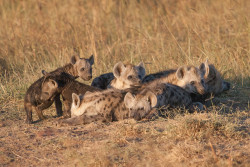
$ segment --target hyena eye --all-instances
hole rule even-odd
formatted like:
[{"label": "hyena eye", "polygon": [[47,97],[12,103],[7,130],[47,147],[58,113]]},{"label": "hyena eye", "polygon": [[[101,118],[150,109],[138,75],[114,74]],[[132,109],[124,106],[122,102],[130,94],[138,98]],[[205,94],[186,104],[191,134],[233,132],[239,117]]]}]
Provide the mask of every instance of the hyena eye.
[{"label": "hyena eye", "polygon": [[191,81],[190,84],[193,85],[195,84],[195,81]]},{"label": "hyena eye", "polygon": [[201,83],[204,84],[204,80],[202,78]]},{"label": "hyena eye", "polygon": [[132,75],[130,75],[126,78],[131,79],[132,79]]},{"label": "hyena eye", "polygon": [[80,71],[84,71],[86,69],[84,67],[80,69]]}]

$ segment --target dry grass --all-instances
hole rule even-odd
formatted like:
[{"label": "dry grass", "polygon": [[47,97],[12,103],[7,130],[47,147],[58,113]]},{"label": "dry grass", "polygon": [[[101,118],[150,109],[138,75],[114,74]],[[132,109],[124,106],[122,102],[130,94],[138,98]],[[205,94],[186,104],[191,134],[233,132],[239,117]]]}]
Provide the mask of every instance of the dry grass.
[{"label": "dry grass", "polygon": [[[91,1],[47,0],[28,0],[24,1],[14,0],[0,0],[0,119],[0,166],[7,166],[94,166],[249,166],[249,133],[250,61],[249,14],[250,2],[246,0],[231,1],[201,0],[138,1],[114,0]],[[57,119],[52,117],[55,112],[53,107],[46,112],[49,118],[45,121],[29,126],[24,123],[25,115],[23,109],[23,97],[29,85],[41,76],[41,69],[50,71],[68,62],[71,55],[76,52],[85,58],[94,53],[96,62],[93,70],[94,76],[110,71],[117,61],[136,63],[143,60],[146,64],[146,71],[150,73],[169,68],[174,68],[186,64],[198,65],[207,58],[220,70],[225,79],[231,82],[233,89],[217,98],[217,103],[207,109],[207,113],[181,114],[177,111],[171,111],[174,117],[148,122],[135,122],[131,120],[108,124],[91,124],[87,126],[71,127],[61,127],[55,124]]]}]

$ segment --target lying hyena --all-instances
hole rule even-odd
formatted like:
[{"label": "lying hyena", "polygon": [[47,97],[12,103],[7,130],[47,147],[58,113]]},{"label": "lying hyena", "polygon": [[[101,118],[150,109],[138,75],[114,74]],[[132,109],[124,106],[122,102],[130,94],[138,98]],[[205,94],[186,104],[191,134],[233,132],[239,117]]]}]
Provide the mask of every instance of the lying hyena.
[{"label": "lying hyena", "polygon": [[182,67],[181,67],[176,70],[171,70],[154,74],[151,74],[145,77],[145,79],[143,81],[144,85],[150,84],[155,85],[153,84],[154,82],[159,83],[168,83],[179,86],[180,87],[184,89],[189,93],[200,94],[202,95],[205,94],[206,90],[206,86],[204,82],[203,74],[205,73],[205,69],[203,67],[200,69],[197,68],[193,66],[184,66]]},{"label": "lying hyena", "polygon": [[221,93],[230,89],[230,83],[227,82],[222,79],[221,75],[216,69],[213,64],[209,64],[207,59],[205,62],[201,64],[199,68],[204,69],[205,69],[204,74],[204,78],[206,86],[206,94],[202,95],[192,94],[193,101],[194,100],[199,100],[197,99],[204,101],[202,102],[206,101],[207,98],[210,98],[210,96],[217,95]]},{"label": "lying hyena", "polygon": [[[39,79],[30,86],[27,91],[24,100],[24,106],[26,113],[27,117],[26,121],[27,123],[31,123],[33,122],[32,117],[32,110],[34,109],[37,113],[38,116],[40,120],[44,119],[44,117],[42,113],[42,110],[46,109],[51,106],[54,101],[55,97],[60,93],[60,89],[61,89],[65,82],[65,78],[72,77],[68,74],[63,72],[59,73],[59,71],[56,75],[43,72],[44,76],[43,77]],[[57,112],[57,116],[61,114],[58,109]]]},{"label": "lying hyena", "polygon": [[[94,62],[94,59],[92,55],[89,59],[80,58],[79,56],[73,56],[71,59],[71,63],[68,64],[54,71],[50,72],[50,74],[44,74],[45,76],[41,78],[31,85],[28,89],[25,96],[24,103],[24,107],[27,115],[27,119],[26,122],[28,123],[32,123],[32,108],[36,108],[37,114],[38,112],[39,119],[44,119],[44,117],[41,111],[49,107],[50,107],[54,100],[55,100],[56,109],[57,111],[57,115],[60,116],[62,115],[62,105],[60,100],[60,96],[58,91],[58,87],[60,88],[64,86],[65,80],[64,76],[65,77],[66,75],[70,75],[74,77],[75,78],[80,77],[85,80],[87,80],[91,79],[92,75],[92,66]],[[41,99],[41,93],[42,93],[50,95],[47,99]],[[53,77],[55,81],[49,80],[47,79],[50,78]],[[47,80],[49,81],[51,82],[47,82]]]},{"label": "lying hyena", "polygon": [[230,89],[230,83],[227,82],[222,79],[221,75],[216,69],[213,64],[209,64],[207,59],[205,62],[200,65],[200,68],[205,69],[204,77],[206,86],[207,86],[207,93],[216,95],[221,93]]},{"label": "lying hyena", "polygon": [[101,89],[114,88],[121,90],[123,90],[131,87],[132,86],[140,84],[145,75],[145,70],[144,65],[142,62],[140,63],[136,66],[129,64],[123,64],[122,62],[118,62],[114,67],[113,69],[113,73],[109,73],[103,74],[100,76],[94,79],[91,85],[97,87]]},{"label": "lying hyena", "polygon": [[167,83],[167,84],[155,81],[148,84],[143,85],[140,89],[141,92],[150,90],[151,91],[157,96],[157,105],[154,107],[160,108],[164,106],[172,108],[180,107],[181,108],[185,108],[192,112],[196,109],[202,110],[203,109],[203,105],[201,103],[197,102],[193,103],[192,99],[189,93],[184,89],[178,86],[170,84]]},{"label": "lying hyena", "polygon": [[107,89],[109,90],[104,90],[100,92],[90,93],[86,93],[81,100],[81,96],[73,94],[72,95],[73,102],[71,108],[71,116],[73,117],[62,121],[64,123],[71,124],[69,125],[86,124],[95,121],[109,122],[114,121],[131,118],[138,120],[145,118],[150,113],[152,108],[157,104],[157,99],[154,93],[150,91],[144,92],[143,96],[140,94],[134,96],[129,92],[121,91],[114,89]]}]

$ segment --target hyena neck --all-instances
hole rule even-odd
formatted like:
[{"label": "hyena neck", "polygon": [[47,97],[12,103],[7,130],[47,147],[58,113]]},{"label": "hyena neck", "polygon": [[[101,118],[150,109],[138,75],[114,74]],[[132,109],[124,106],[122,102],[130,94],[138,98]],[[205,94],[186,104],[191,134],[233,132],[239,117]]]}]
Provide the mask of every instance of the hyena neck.
[{"label": "hyena neck", "polygon": [[178,80],[175,71],[174,73],[170,73],[170,74],[160,79],[162,83],[169,83],[175,85],[179,85],[179,81]]},{"label": "hyena neck", "polygon": [[62,67],[64,72],[65,72],[75,77],[76,78],[78,78],[79,77],[77,72],[73,65],[70,63],[68,64],[66,64],[66,65]]},{"label": "hyena neck", "polygon": [[125,82],[119,80],[115,78],[116,79],[114,79],[111,81],[109,86],[107,87],[111,88],[115,88],[121,90],[129,88],[129,86],[125,84]]}]

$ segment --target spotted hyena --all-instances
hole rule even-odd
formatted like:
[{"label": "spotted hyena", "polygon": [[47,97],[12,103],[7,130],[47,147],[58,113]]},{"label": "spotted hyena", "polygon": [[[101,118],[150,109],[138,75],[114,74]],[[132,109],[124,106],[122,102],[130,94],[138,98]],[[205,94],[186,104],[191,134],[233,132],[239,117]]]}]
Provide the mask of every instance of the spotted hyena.
[{"label": "spotted hyena", "polygon": [[63,100],[64,108],[63,115],[66,117],[70,117],[70,109],[72,101],[72,93],[84,95],[87,91],[90,92],[102,91],[99,88],[84,84],[77,81],[71,77],[65,77],[66,82],[62,88],[60,88],[60,94]]},{"label": "spotted hyena", "polygon": [[150,84],[153,82],[160,83],[167,83],[171,84],[176,85],[184,89],[189,93],[201,94],[201,95],[205,94],[206,90],[206,86],[204,80],[204,76],[203,74],[205,69],[198,69],[197,67],[193,66],[185,66],[181,67],[176,70],[171,70],[154,74],[149,74],[151,75],[146,76],[143,82],[145,85]]},{"label": "spotted hyena", "polygon": [[144,85],[139,89],[141,92],[150,90],[152,92],[157,96],[157,103],[156,107],[159,108],[163,107],[164,106],[171,108],[176,108],[176,107],[180,108],[184,108],[189,109],[190,112],[193,112],[195,108],[201,110],[203,109],[203,105],[201,103],[197,102],[193,102],[191,97],[189,93],[184,89],[178,86],[171,84],[167,83],[163,83],[155,81]]},{"label": "spotted hyena", "polygon": [[[70,77],[72,77],[68,74],[63,72],[55,74],[51,74],[44,72],[43,71],[44,76],[32,84],[28,89],[25,95],[24,102],[24,106],[26,113],[27,117],[26,121],[27,123],[31,123],[33,122],[32,117],[32,111],[34,110],[36,111],[39,118],[41,120],[45,118],[43,115],[42,110],[46,109],[51,106],[54,101],[55,97],[59,95],[60,91],[60,90],[63,86],[65,82],[65,78]],[[60,116],[61,114],[60,110],[57,110],[57,115]]]},{"label": "spotted hyena", "polygon": [[205,69],[204,77],[206,86],[207,86],[207,93],[216,95],[222,93],[220,92],[226,91],[230,89],[230,83],[227,82],[223,80],[220,73],[218,72],[213,64],[209,64],[207,59],[205,62],[200,65],[200,69]]},{"label": "spotted hyena", "polygon": [[157,98],[153,92],[149,91],[145,92],[143,96],[139,95],[133,95],[129,92],[112,89],[108,89],[100,92],[91,93],[87,93],[82,97],[72,93],[72,98],[73,100],[71,108],[71,116],[73,117],[63,121],[65,123],[72,125],[89,123],[95,121],[109,122],[116,121],[124,119],[133,118],[137,120],[143,119],[150,113],[152,109],[157,103]]},{"label": "spotted hyena", "polygon": [[103,74],[100,76],[94,79],[91,85],[102,89],[113,88],[119,89],[121,90],[129,88],[132,86],[140,84],[145,75],[145,70],[144,65],[142,62],[137,65],[137,66],[130,64],[123,64],[122,62],[118,62],[114,67],[113,69],[113,73],[109,73]]},{"label": "spotted hyena", "polygon": [[[92,55],[89,59],[80,58],[79,56],[72,56],[71,61],[72,62],[49,73],[49,74],[44,71],[43,70],[44,76],[31,85],[28,89],[25,96],[24,101],[24,106],[27,116],[26,122],[28,123],[32,123],[32,108],[36,108],[34,109],[38,112],[39,119],[44,119],[44,117],[41,111],[53,105],[52,104],[54,100],[55,102],[57,113],[57,115],[60,116],[63,114],[62,109],[62,104],[60,100],[60,92],[58,92],[64,85],[66,82],[65,78],[72,76],[73,78],[77,78],[80,77],[85,80],[88,80],[92,78],[92,66],[94,62],[94,59]],[[44,98],[46,94],[50,97],[48,98]]]},{"label": "spotted hyena", "polygon": [[209,99],[212,96],[218,95],[219,94],[230,89],[230,83],[223,80],[220,73],[217,70],[213,64],[209,64],[207,59],[203,64],[202,62],[199,68],[201,69],[205,69],[203,72],[205,82],[206,86],[206,94],[201,95],[197,94],[191,94],[192,97],[194,101],[195,101],[199,100],[204,102],[208,100],[205,99]]},{"label": "spotted hyena", "polygon": [[[92,55],[88,58],[80,58],[80,56],[79,55],[75,55],[71,57],[70,63],[67,64],[62,67],[58,68],[50,73],[51,74],[57,75],[59,73],[64,72],[74,77],[75,79],[79,77],[84,80],[87,81],[91,79],[92,77],[92,66],[94,63],[94,56]],[[61,114],[58,115],[62,115],[63,113],[62,108],[62,104],[60,100],[60,95],[58,94],[55,98],[55,104],[57,112]]]}]

